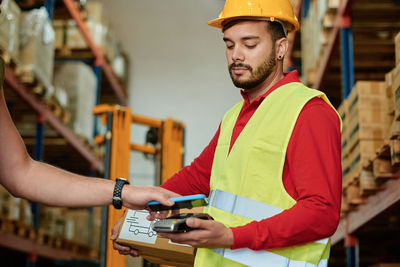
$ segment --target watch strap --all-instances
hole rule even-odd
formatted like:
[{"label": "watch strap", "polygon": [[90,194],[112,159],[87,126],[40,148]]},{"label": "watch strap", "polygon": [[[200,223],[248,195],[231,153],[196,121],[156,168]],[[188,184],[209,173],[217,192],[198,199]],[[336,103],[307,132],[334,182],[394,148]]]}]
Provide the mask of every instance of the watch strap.
[{"label": "watch strap", "polygon": [[129,184],[129,181],[123,178],[117,178],[116,181],[113,193],[112,203],[115,209],[121,209],[122,207],[122,200],[121,196],[122,192],[122,189],[125,184]]}]

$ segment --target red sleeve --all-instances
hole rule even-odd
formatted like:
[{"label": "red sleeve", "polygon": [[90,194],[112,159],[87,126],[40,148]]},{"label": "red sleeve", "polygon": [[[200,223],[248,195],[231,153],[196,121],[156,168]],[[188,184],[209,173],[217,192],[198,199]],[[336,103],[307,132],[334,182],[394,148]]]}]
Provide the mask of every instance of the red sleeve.
[{"label": "red sleeve", "polygon": [[308,102],[300,113],[288,145],[287,153],[283,175],[283,180],[286,190],[297,202],[293,207],[277,215],[259,222],[253,222],[243,226],[232,228],[234,239],[233,249],[242,248],[249,248],[255,250],[268,249],[291,246],[321,239],[331,236],[335,232],[340,218],[341,184],[341,143],[340,124],[337,114],[322,99],[316,98]]},{"label": "red sleeve", "polygon": [[210,189],[210,179],[212,166],[216,147],[220,131],[219,127],[214,136],[206,148],[202,152],[191,164],[185,167],[166,181],[161,187],[175,192],[181,195],[202,194],[208,196]]}]

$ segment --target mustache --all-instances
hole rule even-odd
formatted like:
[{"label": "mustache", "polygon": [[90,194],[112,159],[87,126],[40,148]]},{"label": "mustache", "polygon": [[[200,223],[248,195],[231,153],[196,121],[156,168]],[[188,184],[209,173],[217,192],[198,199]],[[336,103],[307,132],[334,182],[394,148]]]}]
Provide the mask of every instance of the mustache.
[{"label": "mustache", "polygon": [[245,68],[251,71],[252,71],[252,67],[249,65],[248,65],[241,63],[233,63],[229,66],[229,70],[232,71],[233,68],[237,67],[241,68]]}]

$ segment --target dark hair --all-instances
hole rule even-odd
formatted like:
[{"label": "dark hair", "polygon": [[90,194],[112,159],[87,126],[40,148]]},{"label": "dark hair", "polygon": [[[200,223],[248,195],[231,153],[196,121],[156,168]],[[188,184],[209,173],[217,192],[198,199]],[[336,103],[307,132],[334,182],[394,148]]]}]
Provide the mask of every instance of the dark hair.
[{"label": "dark hair", "polygon": [[278,40],[286,37],[282,24],[278,22],[274,21],[273,22],[269,21],[268,22],[267,30],[270,34],[272,39],[273,44],[274,43]]}]

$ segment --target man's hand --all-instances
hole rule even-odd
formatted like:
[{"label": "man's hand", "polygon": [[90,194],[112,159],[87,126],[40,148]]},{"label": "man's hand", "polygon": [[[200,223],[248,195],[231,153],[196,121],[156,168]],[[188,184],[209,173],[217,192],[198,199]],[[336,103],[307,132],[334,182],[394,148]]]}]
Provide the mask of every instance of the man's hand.
[{"label": "man's hand", "polygon": [[184,233],[158,233],[158,236],[170,239],[172,242],[181,243],[187,244],[197,248],[231,248],[233,244],[233,234],[231,230],[221,223],[211,220],[206,220],[195,218],[189,218],[186,222],[187,225],[192,228],[196,228],[197,229]]},{"label": "man's hand", "polygon": [[127,246],[122,245],[116,242],[116,241],[120,227],[122,226],[123,220],[124,217],[121,217],[112,229],[111,236],[111,238],[110,238],[113,242],[113,248],[118,251],[121,255],[129,255],[133,257],[137,257],[140,256],[140,252]]},{"label": "man's hand", "polygon": [[121,196],[123,205],[129,209],[140,210],[146,208],[146,204],[151,201],[158,201],[164,205],[171,206],[175,203],[169,198],[175,197],[179,195],[171,191],[164,189],[160,187],[150,186],[144,186],[142,187],[126,185],[123,188]]}]

